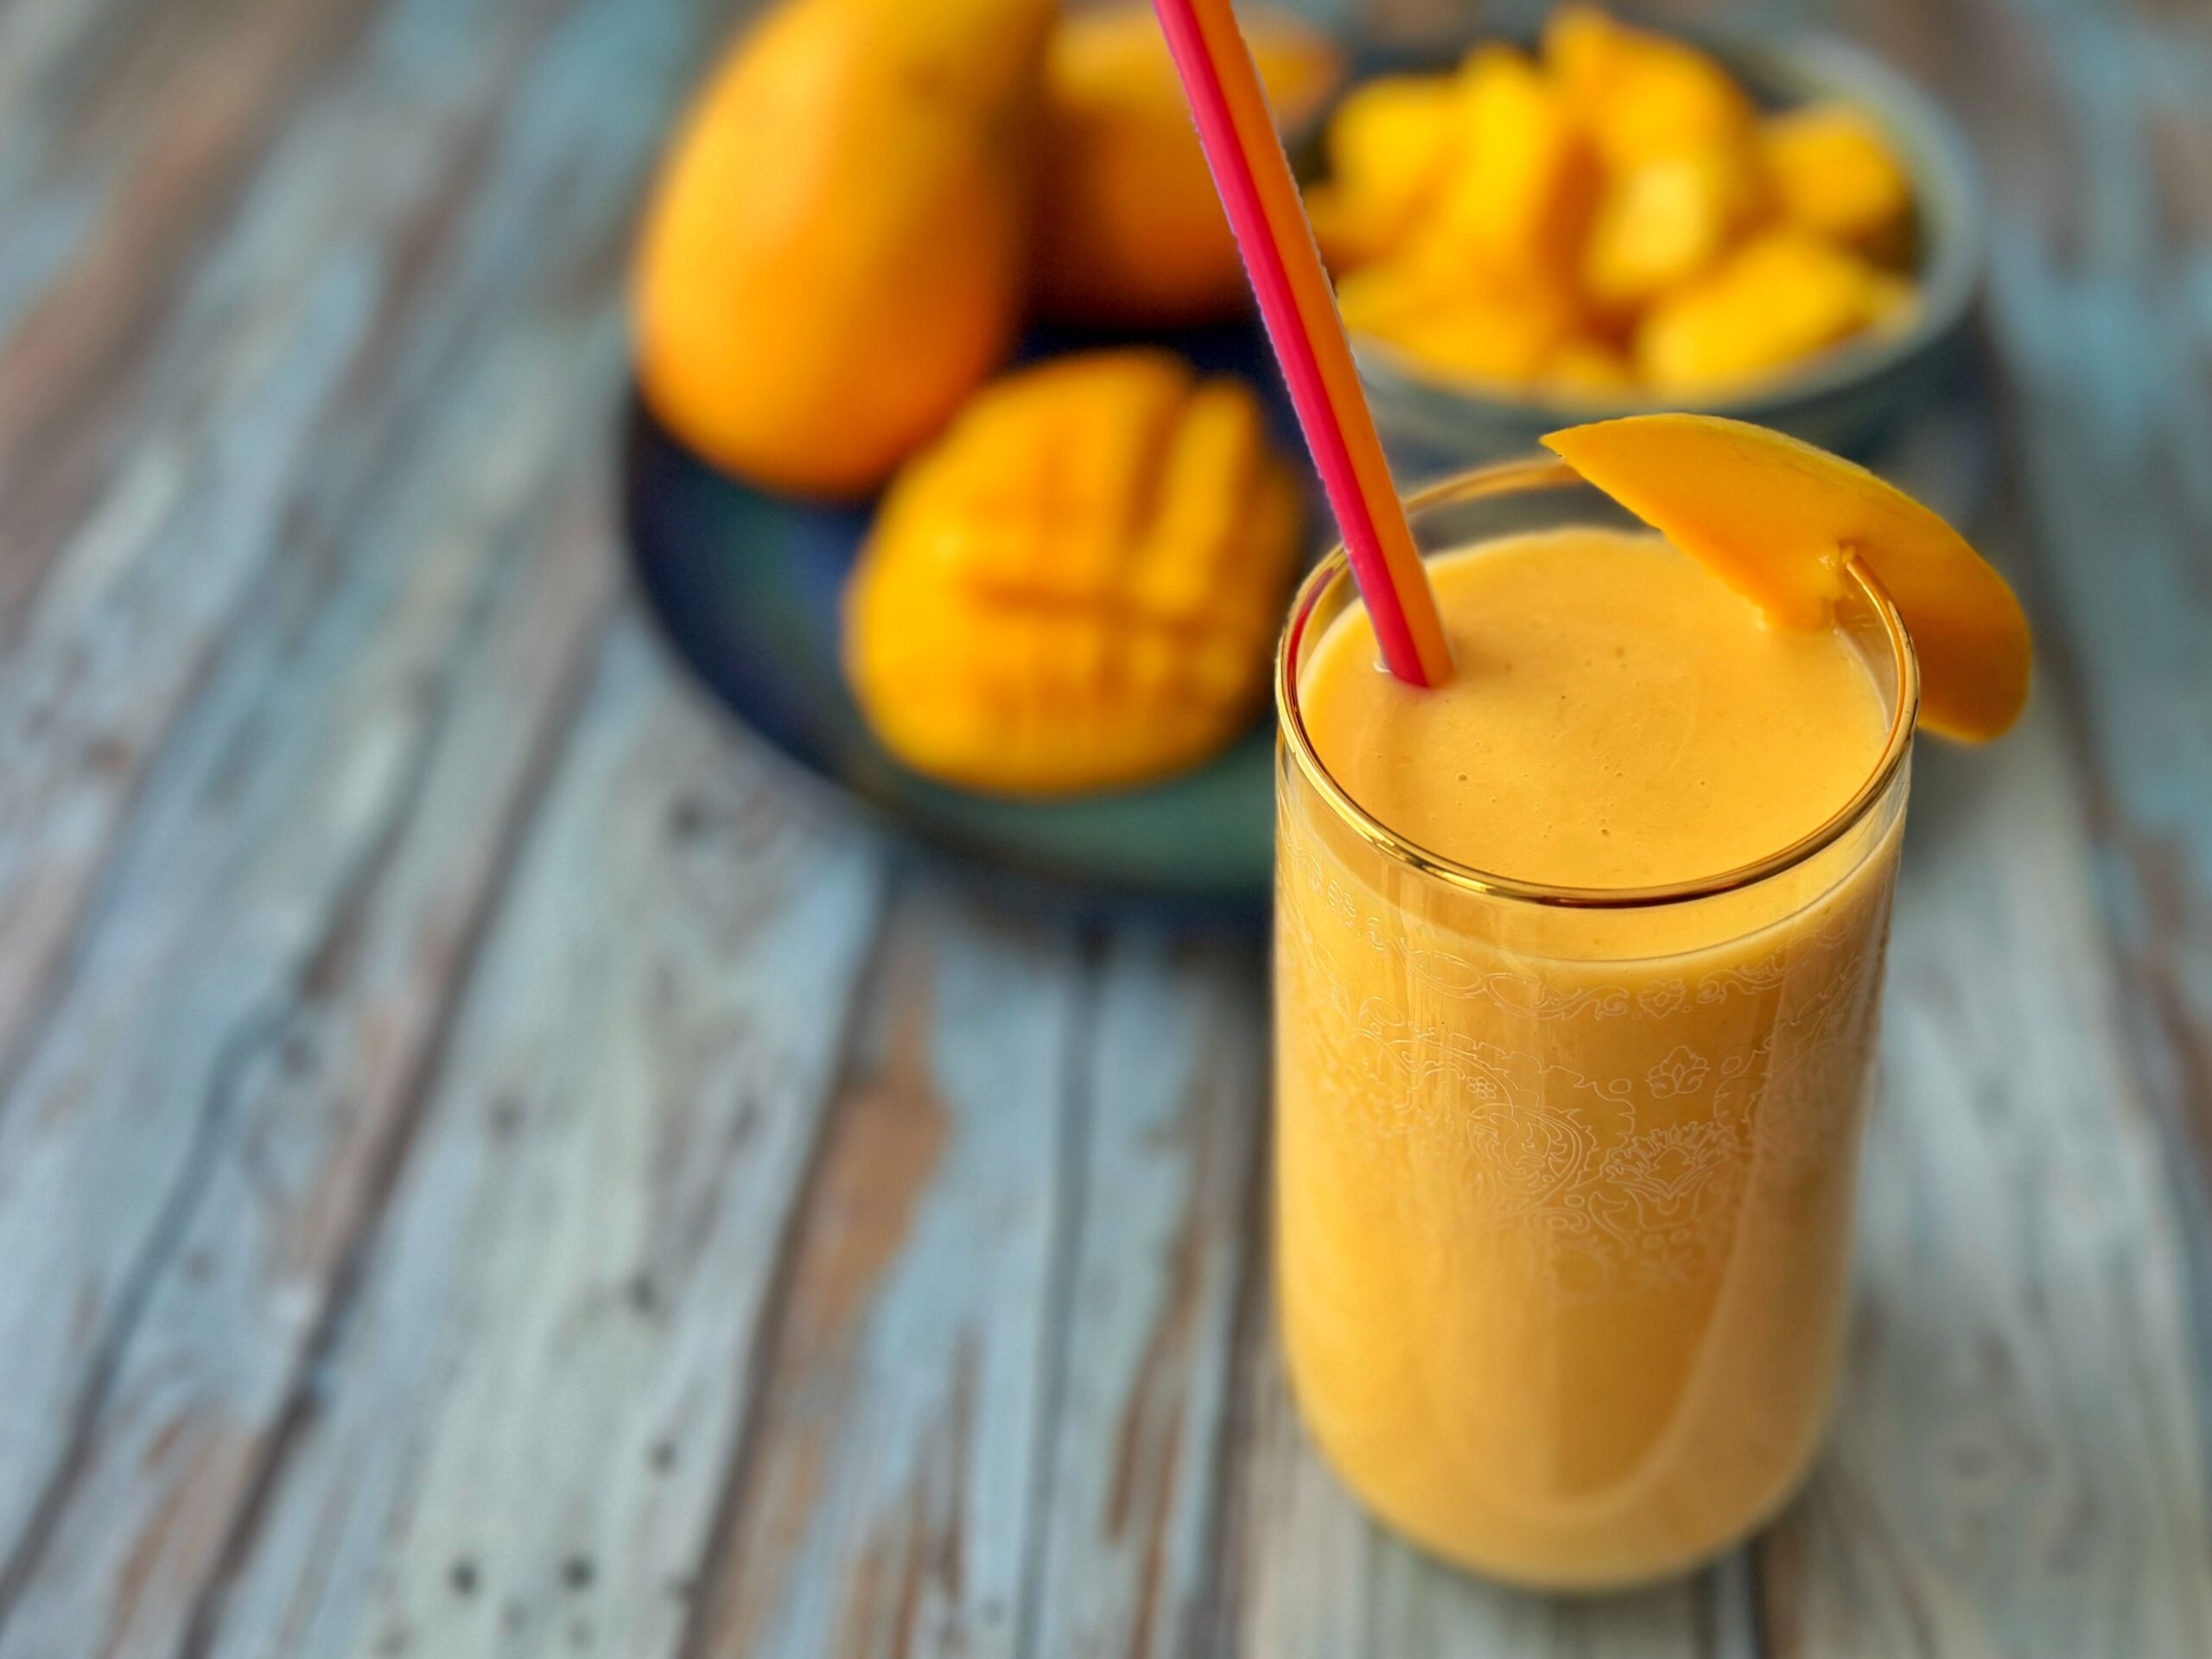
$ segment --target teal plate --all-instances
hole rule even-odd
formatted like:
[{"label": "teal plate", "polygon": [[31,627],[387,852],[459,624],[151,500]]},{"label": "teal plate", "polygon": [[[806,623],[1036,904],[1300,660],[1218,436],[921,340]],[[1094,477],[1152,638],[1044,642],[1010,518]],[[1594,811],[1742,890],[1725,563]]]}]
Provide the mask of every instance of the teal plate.
[{"label": "teal plate", "polygon": [[[760,493],[715,470],[683,447],[633,397],[628,416],[623,468],[624,512],[636,579],[667,640],[707,690],[744,726],[802,767],[829,780],[970,873],[1090,914],[1148,911],[1177,919],[1249,926],[1265,916],[1272,861],[1272,724],[1260,723],[1212,763],[1149,788],[1043,803],[988,797],[940,785],[903,768],[874,741],[848,691],[838,664],[838,595],[869,520],[871,508],[825,507]],[[1175,335],[1164,340],[1206,371],[1238,372],[1268,399],[1281,444],[1295,454],[1296,429],[1256,326],[1240,325]],[[1023,355],[1039,357],[1117,340],[1057,331],[1034,336]],[[1318,498],[1308,521],[1326,524]]]}]

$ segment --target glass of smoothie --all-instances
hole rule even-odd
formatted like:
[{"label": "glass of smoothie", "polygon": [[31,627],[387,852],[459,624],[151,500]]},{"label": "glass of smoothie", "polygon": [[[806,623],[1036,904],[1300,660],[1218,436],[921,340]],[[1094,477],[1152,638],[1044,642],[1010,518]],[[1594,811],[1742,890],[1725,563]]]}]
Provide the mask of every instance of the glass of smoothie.
[{"label": "glass of smoothie", "polygon": [[1340,550],[1319,567],[1296,597],[1279,659],[1276,1243],[1282,1333],[1298,1400],[1319,1446],[1348,1484],[1388,1522],[1454,1561],[1531,1586],[1600,1588],[1676,1573],[1738,1539],[1783,1504],[1808,1469],[1830,1406],[1845,1320],[1854,1190],[1920,682],[1911,644],[1883,588],[1852,560],[1825,626],[1785,628],[1559,461],[1495,466],[1431,488],[1407,503],[1455,658],[1450,683],[1422,690],[1387,675]]}]

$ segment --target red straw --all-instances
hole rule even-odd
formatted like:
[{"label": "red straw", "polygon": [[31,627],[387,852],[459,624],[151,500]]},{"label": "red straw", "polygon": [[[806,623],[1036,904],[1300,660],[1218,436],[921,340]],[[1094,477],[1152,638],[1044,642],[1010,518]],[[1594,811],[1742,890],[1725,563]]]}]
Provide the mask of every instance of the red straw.
[{"label": "red straw", "polygon": [[1399,679],[1431,687],[1450,677],[1450,657],[1433,598],[1358,380],[1347,340],[1254,64],[1225,0],[1154,0],[1199,136],[1310,451],[1319,472],[1386,665]]}]

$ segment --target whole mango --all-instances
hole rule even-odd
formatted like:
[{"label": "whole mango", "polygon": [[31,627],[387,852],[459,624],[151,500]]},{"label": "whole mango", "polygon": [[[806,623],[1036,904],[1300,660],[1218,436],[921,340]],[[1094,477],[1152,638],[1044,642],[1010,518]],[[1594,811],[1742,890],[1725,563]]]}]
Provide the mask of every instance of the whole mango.
[{"label": "whole mango", "polygon": [[962,786],[1002,794],[1052,796],[1146,781],[1196,763],[1242,730],[1256,708],[1300,543],[1300,490],[1291,469],[1268,445],[1261,407],[1247,386],[1228,378],[1199,381],[1182,359],[1160,349],[1135,348],[1071,356],[1012,374],[978,396],[941,442],[907,464],[889,491],[844,594],[844,664],[856,702],[886,748],[916,771]]},{"label": "whole mango", "polygon": [[646,213],[635,280],[638,372],[647,404],[677,434],[715,463],[770,488],[831,498],[867,493],[937,431],[1007,355],[1019,322],[1027,262],[1041,57],[1053,10],[1049,0],[791,0],[761,20],[715,73],[681,125]]},{"label": "whole mango", "polygon": [[[1247,302],[1246,281],[1158,22],[1148,4],[1136,3],[1071,12],[1054,29],[1047,54],[1035,289],[1041,309],[1065,321],[1131,327],[1177,327],[1233,315]],[[1249,9],[1239,18],[1280,127],[1293,131],[1313,119],[1339,79],[1342,58],[1326,38],[1294,16]]]}]

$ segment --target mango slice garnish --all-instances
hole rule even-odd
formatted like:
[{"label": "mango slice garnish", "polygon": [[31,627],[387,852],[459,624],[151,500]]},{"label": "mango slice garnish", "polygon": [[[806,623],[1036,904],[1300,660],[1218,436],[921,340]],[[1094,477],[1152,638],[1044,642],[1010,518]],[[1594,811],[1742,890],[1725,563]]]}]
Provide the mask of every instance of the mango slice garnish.
[{"label": "mango slice garnish", "polygon": [[1843,587],[1845,563],[1855,556],[1893,601],[1912,640],[1922,675],[1921,728],[1946,737],[1974,743],[2000,736],[2017,719],[2028,690],[2033,649],[2024,613],[2006,581],[1942,517],[1862,467],[1797,440],[1741,421],[1691,414],[1654,414],[1586,424],[1549,434],[1542,442],[1582,476],[1700,562],[1782,626],[1825,626]]}]

